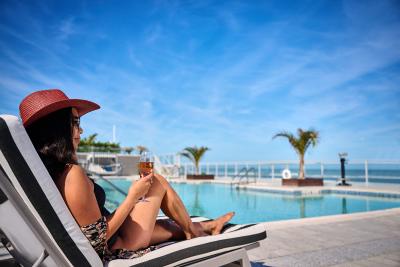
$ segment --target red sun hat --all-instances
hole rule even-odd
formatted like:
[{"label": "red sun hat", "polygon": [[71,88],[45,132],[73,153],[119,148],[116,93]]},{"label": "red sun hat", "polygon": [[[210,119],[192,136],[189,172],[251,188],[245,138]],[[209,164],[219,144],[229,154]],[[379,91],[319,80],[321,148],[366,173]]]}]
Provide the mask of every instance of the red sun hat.
[{"label": "red sun hat", "polygon": [[41,118],[51,113],[59,110],[64,108],[73,107],[77,109],[79,116],[82,116],[89,112],[99,109],[100,107],[99,105],[93,102],[85,100],[77,99],[71,99],[66,96],[65,93],[58,89],[51,89],[47,90],[43,90],[34,92],[25,97],[21,102],[19,108],[20,112],[20,116],[25,127],[29,126],[31,124]]}]

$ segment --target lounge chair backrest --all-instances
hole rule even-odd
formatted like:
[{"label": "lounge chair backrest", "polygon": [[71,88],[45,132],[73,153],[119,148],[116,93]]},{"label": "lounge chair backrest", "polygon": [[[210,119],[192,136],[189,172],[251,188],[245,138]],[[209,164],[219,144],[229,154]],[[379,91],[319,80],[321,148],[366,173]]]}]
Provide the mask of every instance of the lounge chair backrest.
[{"label": "lounge chair backrest", "polygon": [[24,128],[16,116],[0,115],[0,227],[11,243],[15,251],[14,256],[20,260],[23,265],[33,265],[44,251],[50,255],[43,262],[41,266],[103,266],[102,262],[82,232],[69,211],[56,186],[33,146]]}]

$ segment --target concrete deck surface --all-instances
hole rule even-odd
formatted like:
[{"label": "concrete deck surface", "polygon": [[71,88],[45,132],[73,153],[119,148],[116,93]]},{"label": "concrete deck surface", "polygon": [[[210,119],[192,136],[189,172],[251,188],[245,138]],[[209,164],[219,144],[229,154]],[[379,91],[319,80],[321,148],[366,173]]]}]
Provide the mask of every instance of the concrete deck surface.
[{"label": "concrete deck surface", "polygon": [[337,266],[400,266],[400,208],[386,210],[340,215],[265,223],[268,237],[262,242],[260,247],[249,252],[250,259],[253,267],[257,266]]}]

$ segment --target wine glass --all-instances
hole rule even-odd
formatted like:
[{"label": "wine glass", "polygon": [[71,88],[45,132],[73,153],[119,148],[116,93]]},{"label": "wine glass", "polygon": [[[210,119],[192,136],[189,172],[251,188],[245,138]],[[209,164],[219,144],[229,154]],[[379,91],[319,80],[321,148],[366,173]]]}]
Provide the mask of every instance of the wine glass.
[{"label": "wine glass", "polygon": [[[145,151],[140,154],[140,156],[138,168],[140,178],[142,178],[148,175],[153,171],[154,163],[154,158],[151,152],[147,151]],[[144,196],[139,199],[140,202],[146,202],[149,200],[146,200]]]}]

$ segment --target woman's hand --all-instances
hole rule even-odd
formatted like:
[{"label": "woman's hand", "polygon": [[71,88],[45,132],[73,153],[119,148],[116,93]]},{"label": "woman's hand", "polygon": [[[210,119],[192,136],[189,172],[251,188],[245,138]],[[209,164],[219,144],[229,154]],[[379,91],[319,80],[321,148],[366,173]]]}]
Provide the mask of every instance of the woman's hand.
[{"label": "woman's hand", "polygon": [[146,195],[150,188],[154,177],[153,173],[151,172],[149,175],[142,177],[138,180],[132,183],[132,184],[129,190],[128,195],[133,197],[133,198],[137,200],[142,197]]}]

